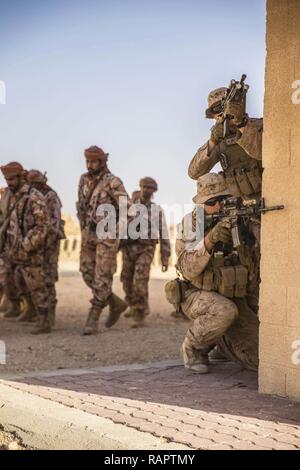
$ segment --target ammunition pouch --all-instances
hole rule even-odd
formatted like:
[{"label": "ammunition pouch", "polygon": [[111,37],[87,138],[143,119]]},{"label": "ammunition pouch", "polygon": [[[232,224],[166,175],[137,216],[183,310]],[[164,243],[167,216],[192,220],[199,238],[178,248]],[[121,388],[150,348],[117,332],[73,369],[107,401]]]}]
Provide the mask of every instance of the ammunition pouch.
[{"label": "ammunition pouch", "polygon": [[244,298],[247,294],[248,272],[247,268],[241,265],[236,266],[226,266],[219,268],[214,272],[215,278],[215,285],[218,292],[222,295],[228,298]]},{"label": "ammunition pouch", "polygon": [[248,169],[244,168],[238,168],[229,170],[224,172],[226,183],[230,193],[234,196],[244,195],[248,196],[252,195],[261,191],[262,179],[262,173],[258,164]]},{"label": "ammunition pouch", "polygon": [[236,258],[230,258],[230,256],[225,258],[221,257],[214,260],[213,265],[207,268],[202,274],[192,281],[193,286],[206,291],[215,291],[228,298],[243,298],[247,295],[247,291],[249,276],[249,271],[245,266],[235,263]]},{"label": "ammunition pouch", "polygon": [[175,306],[177,312],[181,311],[181,304],[185,299],[185,294],[191,284],[187,281],[183,281],[178,278],[176,279],[168,282],[165,286],[165,293],[167,301],[171,304]]}]

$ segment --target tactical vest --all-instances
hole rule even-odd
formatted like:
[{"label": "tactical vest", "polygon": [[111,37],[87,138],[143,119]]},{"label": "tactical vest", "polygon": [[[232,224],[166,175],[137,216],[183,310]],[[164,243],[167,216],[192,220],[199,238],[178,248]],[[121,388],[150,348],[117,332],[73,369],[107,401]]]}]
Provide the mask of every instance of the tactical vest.
[{"label": "tactical vest", "polygon": [[262,185],[262,162],[249,156],[242,147],[236,143],[241,136],[237,135],[235,136],[226,138],[220,143],[219,158],[230,194],[233,196],[241,196],[249,198],[254,198],[260,196]]},{"label": "tactical vest", "polygon": [[206,291],[215,291],[228,298],[244,298],[247,294],[247,288],[249,280],[249,271],[246,266],[242,265],[237,254],[233,253],[226,255],[221,252],[215,252],[212,257],[204,272],[191,281],[193,286]]}]

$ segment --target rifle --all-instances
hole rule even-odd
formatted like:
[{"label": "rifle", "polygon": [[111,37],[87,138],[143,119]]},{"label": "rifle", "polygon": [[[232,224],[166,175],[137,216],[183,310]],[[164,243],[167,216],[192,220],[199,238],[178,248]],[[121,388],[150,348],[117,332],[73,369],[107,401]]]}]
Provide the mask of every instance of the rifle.
[{"label": "rifle", "polygon": [[0,255],[1,255],[4,249],[4,244],[5,246],[7,228],[8,228],[10,222],[10,218],[12,213],[19,202],[22,198],[23,198],[24,194],[22,194],[16,200],[10,209],[8,209],[9,201],[9,197],[5,202],[5,206],[6,204],[4,215],[0,223]]},{"label": "rifle", "polygon": [[229,128],[229,123],[233,116],[225,114],[225,110],[228,103],[231,102],[239,103],[243,102],[246,111],[246,95],[249,89],[249,85],[244,83],[247,77],[244,73],[239,81],[235,81],[237,80],[232,79],[227,89],[227,93],[225,97],[222,102],[223,118],[222,122],[224,127],[224,132],[223,134],[224,138],[227,137]]},{"label": "rifle", "polygon": [[264,198],[262,198],[258,201],[254,200],[244,200],[240,197],[230,197],[223,201],[221,211],[215,214],[205,216],[205,220],[212,225],[220,221],[225,218],[228,218],[230,223],[234,248],[247,244],[247,235],[249,222],[252,217],[259,217],[263,214],[273,211],[283,210],[285,206],[281,205],[266,207]]}]

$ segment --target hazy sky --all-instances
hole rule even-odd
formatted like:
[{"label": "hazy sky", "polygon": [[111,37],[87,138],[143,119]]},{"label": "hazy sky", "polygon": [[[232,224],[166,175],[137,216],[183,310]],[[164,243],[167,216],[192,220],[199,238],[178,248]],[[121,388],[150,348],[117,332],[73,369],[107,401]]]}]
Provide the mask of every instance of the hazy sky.
[{"label": "hazy sky", "polygon": [[0,146],[1,164],[18,159],[27,169],[37,168],[48,172],[49,182],[60,194],[66,212],[75,212],[78,179],[85,170],[83,149],[96,143],[110,153],[109,166],[111,171],[122,178],[129,192],[137,188],[140,176],[152,176],[158,180],[159,188],[156,198],[161,203],[189,203],[195,192],[195,183],[187,177],[188,164],[198,147],[207,140],[212,122],[204,118],[208,91],[217,87],[227,85],[232,78],[238,78],[245,72],[251,87],[248,96],[248,112],[256,117],[262,114],[264,77],[265,43],[265,1],[203,0],[0,0],[0,80],[5,81],[7,90],[6,105],[0,105]]}]

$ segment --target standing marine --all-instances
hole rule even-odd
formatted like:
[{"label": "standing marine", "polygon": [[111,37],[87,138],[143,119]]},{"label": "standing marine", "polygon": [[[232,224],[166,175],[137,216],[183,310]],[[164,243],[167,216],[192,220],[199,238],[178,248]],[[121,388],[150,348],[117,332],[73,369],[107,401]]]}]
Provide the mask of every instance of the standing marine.
[{"label": "standing marine", "polygon": [[[223,87],[210,92],[208,98],[208,108],[206,111],[206,118],[215,120],[215,123],[211,130],[211,134],[209,139],[197,152],[190,163],[188,173],[191,178],[196,180],[200,177],[211,171],[216,164],[220,163],[223,171],[227,186],[232,196],[241,196],[247,198],[256,198],[261,196],[262,174],[262,144],[263,120],[259,119],[249,118],[245,108],[245,98],[233,102],[229,100],[223,110],[223,104],[228,92],[227,88]],[[224,137],[224,115],[230,117],[228,131]]]}]

